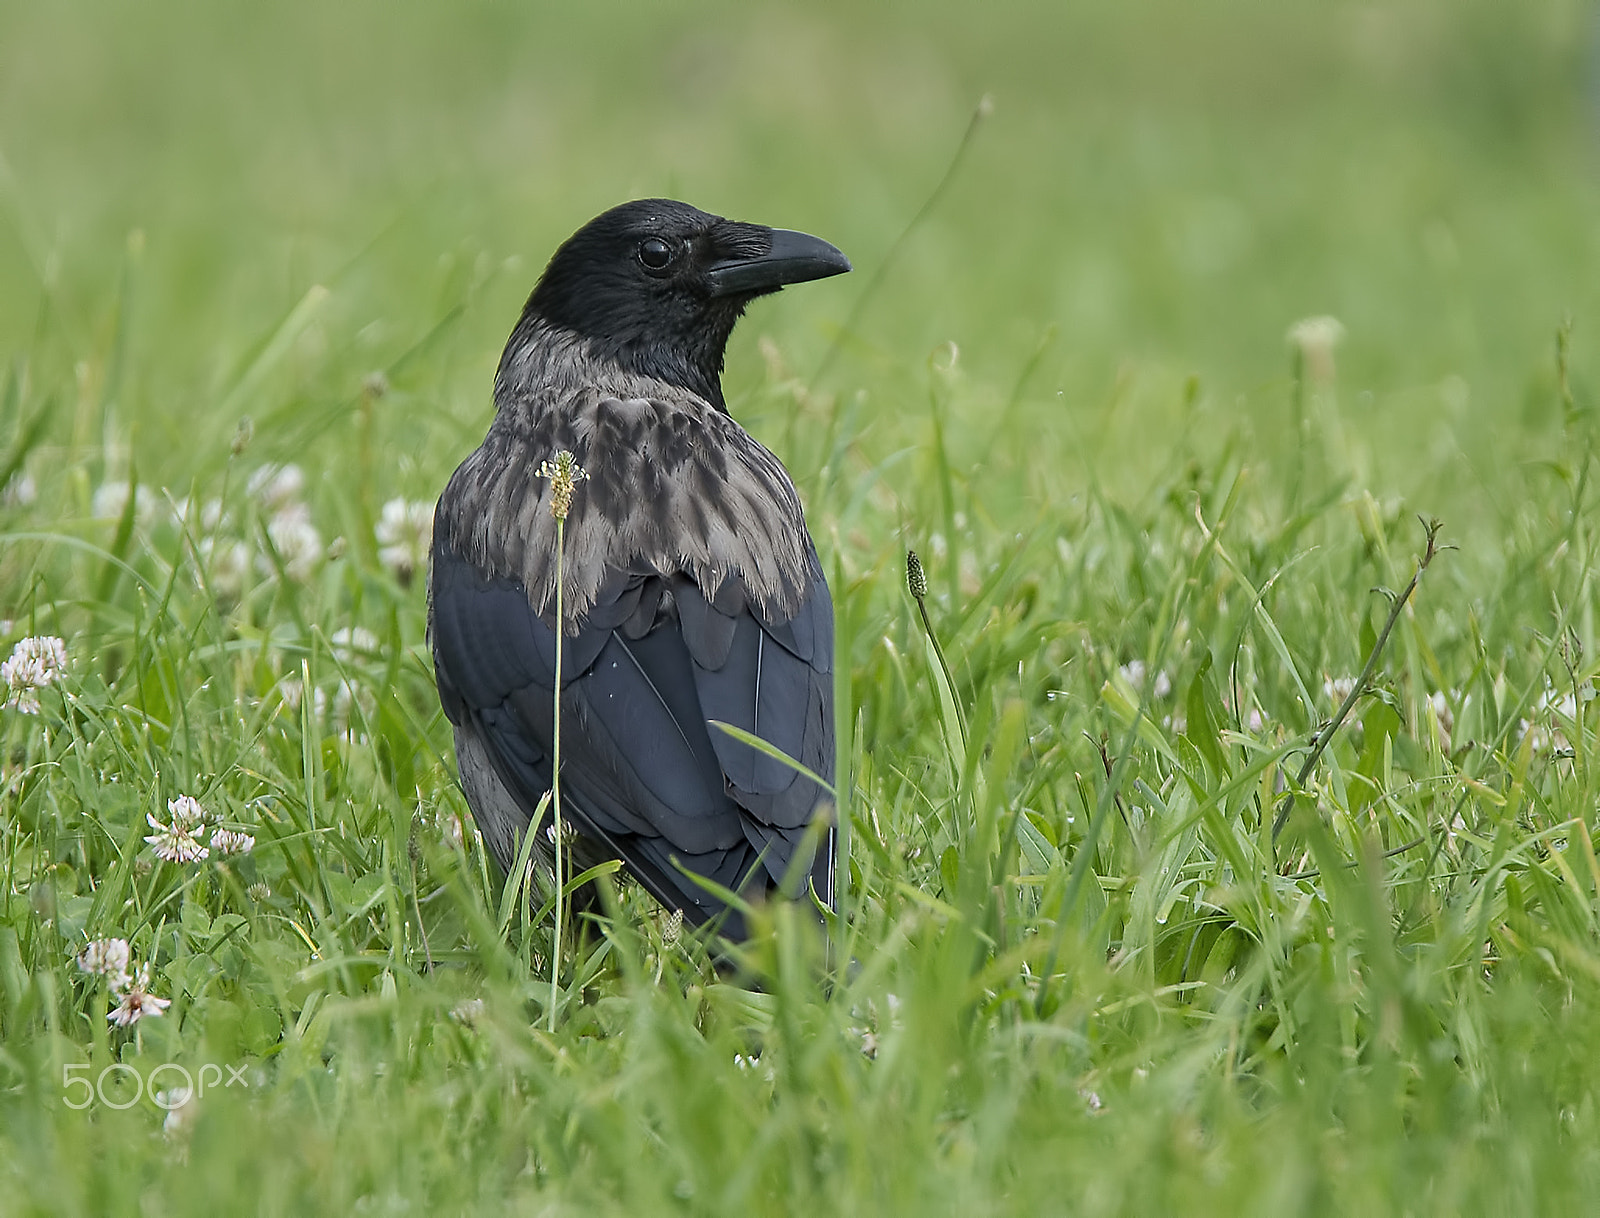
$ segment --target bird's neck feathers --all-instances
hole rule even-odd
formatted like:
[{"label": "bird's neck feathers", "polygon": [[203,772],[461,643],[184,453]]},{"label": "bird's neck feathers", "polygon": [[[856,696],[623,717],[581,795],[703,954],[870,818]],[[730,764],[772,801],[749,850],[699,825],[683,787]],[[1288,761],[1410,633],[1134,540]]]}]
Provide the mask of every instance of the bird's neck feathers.
[{"label": "bird's neck feathers", "polygon": [[[614,380],[665,385],[690,393],[723,413],[728,413],[720,382],[727,341],[743,309],[742,303],[718,311],[687,332],[668,336],[637,334],[624,330],[620,336],[599,336],[549,321],[537,308],[538,294],[527,305],[503,352],[496,381],[497,399],[504,400],[504,391],[537,387],[544,390],[571,377],[590,385]],[[647,396],[649,389],[634,387],[633,396]]]}]

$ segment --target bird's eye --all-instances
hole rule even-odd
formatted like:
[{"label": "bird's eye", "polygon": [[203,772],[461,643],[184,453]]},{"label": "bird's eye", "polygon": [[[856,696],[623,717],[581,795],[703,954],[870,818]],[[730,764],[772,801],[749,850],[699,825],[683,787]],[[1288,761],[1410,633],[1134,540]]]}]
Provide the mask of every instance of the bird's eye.
[{"label": "bird's eye", "polygon": [[649,238],[641,243],[638,252],[639,261],[649,270],[660,270],[666,268],[672,260],[672,250],[666,242],[658,238]]}]

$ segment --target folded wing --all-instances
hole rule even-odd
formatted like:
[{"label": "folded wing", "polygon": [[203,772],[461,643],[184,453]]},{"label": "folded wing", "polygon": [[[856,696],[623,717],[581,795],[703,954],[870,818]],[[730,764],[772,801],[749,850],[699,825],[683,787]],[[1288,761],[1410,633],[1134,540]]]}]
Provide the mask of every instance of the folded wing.
[{"label": "folded wing", "polygon": [[[808,878],[820,899],[832,906],[834,833],[827,830],[816,850],[807,850],[807,828],[820,811],[831,815],[831,798],[812,778],[709,725],[718,719],[760,738],[831,784],[833,779],[832,608],[828,590],[813,551],[809,590],[794,613],[773,621],[732,572],[710,596],[688,574],[617,568],[563,645],[562,790],[564,814],[600,855],[620,858],[652,895],[697,925],[714,919],[731,938],[743,935],[742,919],[691,877],[748,895],[767,894],[788,880],[792,890],[804,891]],[[456,731],[463,783],[496,861],[509,870],[520,836],[550,783],[556,631],[534,611],[524,586],[512,577],[489,575],[436,536],[432,583],[433,651],[441,699]]]}]

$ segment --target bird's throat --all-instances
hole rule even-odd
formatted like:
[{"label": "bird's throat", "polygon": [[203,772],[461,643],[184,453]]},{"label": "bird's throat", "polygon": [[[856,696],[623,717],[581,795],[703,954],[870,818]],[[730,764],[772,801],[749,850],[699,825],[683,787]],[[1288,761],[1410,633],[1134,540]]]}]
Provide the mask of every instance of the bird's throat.
[{"label": "bird's throat", "polygon": [[550,322],[531,309],[526,310],[508,341],[501,360],[497,382],[497,395],[520,384],[561,382],[563,371],[581,363],[586,373],[599,374],[608,369],[630,376],[663,383],[693,394],[723,413],[728,413],[720,382],[727,342],[744,306],[742,302],[717,302],[722,305],[690,332],[599,336]]}]

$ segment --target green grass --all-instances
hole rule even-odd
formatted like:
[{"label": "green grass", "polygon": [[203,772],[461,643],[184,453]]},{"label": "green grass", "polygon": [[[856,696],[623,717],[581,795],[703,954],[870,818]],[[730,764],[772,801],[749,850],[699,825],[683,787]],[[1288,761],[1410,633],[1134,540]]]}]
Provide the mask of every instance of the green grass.
[{"label": "green grass", "polygon": [[[1600,1176],[1600,817],[1593,377],[1600,366],[1600,134],[1591,14],[1578,5],[1237,3],[922,7],[896,15],[844,5],[593,8],[59,4],[0,8],[0,480],[19,474],[0,511],[0,654],[27,634],[64,637],[71,665],[35,715],[0,713],[0,1212],[1125,1213],[1558,1212],[1592,1209]],[[610,915],[567,949],[552,1013],[550,917],[504,896],[458,791],[426,654],[423,579],[398,575],[375,534],[389,500],[430,501],[486,427],[493,362],[545,255],[591,213],[646,192],[820,234],[850,253],[859,271],[757,304],[730,350],[729,402],[796,475],[835,592],[850,882],[832,953],[861,967],[828,980],[821,945],[779,917],[749,949],[762,991],[736,986],[631,888],[607,886]],[[1425,543],[1419,516],[1444,521],[1438,554],[1274,844],[1281,794],[1365,661]],[[100,936],[126,938],[169,1010],[120,1030],[75,954]],[[142,839],[183,793],[256,841],[250,854],[162,864]],[[321,545],[304,559],[255,478],[288,461]],[[220,1067],[173,1130],[118,1062],[139,1076]],[[919,551],[953,688],[944,683],[903,576],[906,549]],[[1327,313],[1345,327],[1330,366],[1285,344],[1292,323]],[[995,103],[935,196],[982,94]],[[75,1075],[104,1079],[105,1098],[77,1111]]]}]

